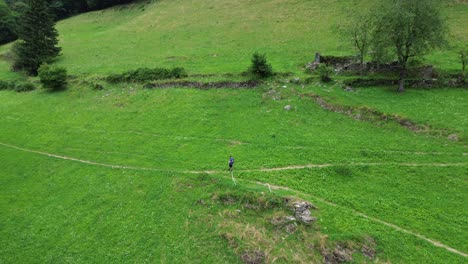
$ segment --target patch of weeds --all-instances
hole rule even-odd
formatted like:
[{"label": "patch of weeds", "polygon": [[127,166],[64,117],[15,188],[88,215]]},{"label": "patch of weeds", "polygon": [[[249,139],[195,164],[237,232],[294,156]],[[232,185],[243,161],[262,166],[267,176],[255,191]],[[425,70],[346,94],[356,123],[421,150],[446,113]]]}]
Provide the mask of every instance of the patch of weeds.
[{"label": "patch of weeds", "polygon": [[14,88],[15,86],[13,82],[1,81],[0,79],[0,91],[3,90],[14,90]]},{"label": "patch of weeds", "polygon": [[324,64],[320,64],[318,68],[317,67],[317,71],[320,77],[321,81],[327,83],[332,81],[331,77],[330,77],[333,73],[333,69],[330,67]]},{"label": "patch of weeds", "polygon": [[20,83],[16,83],[14,86],[14,91],[19,92],[29,92],[37,89],[37,87],[33,84],[29,82],[24,82]]},{"label": "patch of weeds", "polygon": [[353,171],[348,167],[344,166],[335,166],[337,167],[333,167],[334,172],[338,175],[345,177],[351,177],[353,175]]},{"label": "patch of weeds", "polygon": [[371,237],[367,236],[363,238],[359,239],[353,239],[345,241],[341,241],[333,242],[328,241],[328,236],[322,236],[320,243],[316,248],[320,251],[320,253],[323,257],[323,262],[327,264],[344,263],[353,262],[353,256],[360,257],[355,253],[361,253],[362,256],[370,260],[374,260],[376,255],[376,244],[375,240]]},{"label": "patch of weeds", "polygon": [[284,198],[279,197],[272,195],[264,194],[260,194],[253,192],[240,193],[234,192],[228,192],[217,195],[217,198],[220,203],[227,205],[231,205],[235,204],[242,205],[244,208],[249,209],[256,211],[272,209],[277,208],[284,206],[286,202]]},{"label": "patch of weeds", "polygon": [[[315,250],[316,246],[321,244],[318,238],[323,237],[313,225],[302,224],[296,214],[298,210],[298,205],[312,205],[307,202],[298,200],[292,197],[278,197],[250,192],[244,193],[229,192],[215,195],[216,199],[225,205],[237,204],[239,209],[232,208],[223,210],[218,213],[219,221],[218,228],[220,235],[234,251],[244,263],[268,263],[277,262],[318,263],[323,261],[319,250]],[[257,213],[249,213],[254,205]],[[272,210],[256,210],[260,208],[271,208]],[[329,248],[325,244],[324,249]]]},{"label": "patch of weeds", "polygon": [[91,86],[92,89],[97,91],[101,91],[106,89],[105,88],[102,84],[96,83],[92,83]]}]

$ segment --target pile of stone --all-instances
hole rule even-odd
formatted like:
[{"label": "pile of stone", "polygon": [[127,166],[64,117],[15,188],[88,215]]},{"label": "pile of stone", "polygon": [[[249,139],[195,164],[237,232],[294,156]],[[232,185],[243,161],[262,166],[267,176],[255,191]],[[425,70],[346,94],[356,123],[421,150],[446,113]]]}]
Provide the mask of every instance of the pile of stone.
[{"label": "pile of stone", "polygon": [[297,229],[298,223],[309,225],[316,221],[317,219],[311,215],[311,209],[318,209],[314,205],[308,202],[304,201],[297,201],[292,203],[291,208],[295,216],[288,216],[276,217],[271,220],[271,224],[281,229],[283,229],[290,234],[294,233]]},{"label": "pile of stone", "polygon": [[314,205],[308,202],[304,201],[297,201],[299,202],[294,202],[292,205],[293,211],[294,209],[295,218],[300,222],[304,224],[310,224],[316,221],[317,220],[316,218],[311,216],[311,212],[310,209],[317,209]]}]

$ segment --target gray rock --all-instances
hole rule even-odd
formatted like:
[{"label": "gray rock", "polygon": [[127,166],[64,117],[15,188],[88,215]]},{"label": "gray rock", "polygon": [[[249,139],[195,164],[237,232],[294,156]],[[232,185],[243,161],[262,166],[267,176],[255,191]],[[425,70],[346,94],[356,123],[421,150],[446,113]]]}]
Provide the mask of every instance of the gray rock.
[{"label": "gray rock", "polygon": [[316,53],[315,55],[315,59],[314,62],[319,64],[321,59],[321,57],[320,53]]},{"label": "gray rock", "polygon": [[291,83],[298,84],[300,83],[300,78],[298,77],[296,77],[292,79],[291,82]]},{"label": "gray rock", "polygon": [[284,110],[289,111],[293,108],[292,107],[291,105],[286,105],[284,108]]},{"label": "gray rock", "polygon": [[344,91],[349,92],[354,92],[355,91],[352,87],[348,86],[347,85],[344,89]]},{"label": "gray rock", "polygon": [[457,134],[452,134],[447,137],[447,138],[452,141],[458,141],[459,139]]},{"label": "gray rock", "polygon": [[299,201],[301,202],[297,202],[293,203],[293,209],[295,214],[295,218],[300,222],[306,224],[311,224],[311,223],[316,221],[317,219],[316,218],[311,216],[310,208],[311,209],[316,209],[316,208],[313,204],[303,201]]}]

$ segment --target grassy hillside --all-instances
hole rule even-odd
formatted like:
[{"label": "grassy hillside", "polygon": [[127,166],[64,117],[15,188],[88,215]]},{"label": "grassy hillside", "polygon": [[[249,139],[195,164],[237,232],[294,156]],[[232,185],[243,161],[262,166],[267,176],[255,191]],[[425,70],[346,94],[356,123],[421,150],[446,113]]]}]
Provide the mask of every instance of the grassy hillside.
[{"label": "grassy hillside", "polygon": [[467,94],[466,90],[462,89],[435,89],[431,90],[423,89],[410,89],[405,96],[395,93],[395,88],[388,88],[376,87],[359,89],[354,92],[347,92],[337,85],[324,90],[320,89],[315,89],[316,92],[324,96],[334,103],[362,107],[367,107],[373,109],[377,109],[384,113],[393,113],[421,124],[425,124],[442,130],[446,130],[446,134],[450,134],[454,133],[465,139],[467,138],[468,118],[465,112],[468,107]]},{"label": "grassy hillside", "polygon": [[[346,40],[340,38],[335,26],[342,20],[346,20],[346,14],[359,6],[369,5],[369,1],[362,0],[346,1],[335,0],[324,2],[320,0],[254,1],[250,0],[230,1],[195,1],[175,0],[116,7],[108,10],[88,13],[59,22],[57,26],[60,34],[60,44],[63,48],[63,56],[59,59],[58,64],[66,67],[73,74],[93,74],[118,72],[143,66],[183,66],[193,73],[220,73],[244,71],[247,67],[252,53],[258,51],[266,53],[277,71],[302,72],[302,67],[313,58],[315,52],[339,55],[354,53],[350,43]],[[460,26],[468,24],[468,5],[462,2],[449,0],[444,6],[451,32],[451,44],[468,43],[466,27]],[[437,52],[428,57],[428,62],[447,70],[460,70],[460,64],[454,49],[443,52]],[[7,65],[0,62],[0,77],[6,76]]]},{"label": "grassy hillside", "polygon": [[[466,163],[465,148],[458,143],[451,143],[445,139],[415,134],[399,126],[391,124],[381,127],[322,109],[310,100],[294,95],[301,86],[282,88],[283,100],[273,100],[268,94],[268,87],[251,90],[220,89],[203,91],[190,89],[144,90],[137,86],[117,85],[98,92],[90,90],[85,86],[74,86],[67,92],[52,94],[40,91],[24,94],[0,92],[2,130],[0,142],[20,147],[100,163],[151,169],[147,171],[102,168],[70,161],[62,161],[2,146],[2,203],[3,245],[2,255],[7,262],[35,258],[44,246],[55,247],[58,259],[70,258],[74,261],[125,260],[133,259],[149,260],[166,258],[168,262],[187,258],[200,251],[201,244],[214,249],[208,252],[204,251],[203,259],[230,262],[235,257],[219,238],[219,230],[202,231],[211,225],[203,222],[206,212],[192,205],[199,199],[208,199],[215,188],[225,191],[233,188],[228,172],[223,172],[228,154],[237,157],[236,176],[240,180],[256,180],[290,187],[301,191],[314,202],[320,203],[319,198],[338,204],[345,213],[338,213],[326,203],[321,205],[319,227],[333,242],[370,236],[376,239],[379,259],[403,264],[418,259],[442,264],[448,259],[462,263],[463,257],[435,247],[425,241],[356,215],[352,209],[434,239],[462,251],[467,251],[465,240],[467,235],[463,228],[466,223]],[[212,171],[214,179],[220,179],[224,182],[220,187],[211,183],[197,191],[179,193],[180,179],[189,179],[185,171]],[[333,164],[326,168],[293,169],[278,171],[259,171],[263,168],[276,168],[308,164]],[[188,229],[175,217],[194,213],[198,223]],[[16,255],[17,250],[24,247],[31,249],[29,255]],[[291,104],[295,109],[289,112],[283,110],[284,104]],[[188,244],[177,246],[181,238]],[[124,255],[118,248],[126,249],[129,255]],[[250,185],[241,182],[241,189]]]},{"label": "grassy hillside", "polygon": [[[404,94],[396,94],[388,88],[364,88],[351,92],[343,91],[341,82],[323,84],[303,72],[303,67],[318,51],[325,54],[348,55],[353,53],[352,47],[338,36],[334,27],[354,8],[369,5],[370,1],[268,0],[210,1],[163,0],[133,4],[77,16],[57,23],[63,54],[55,63],[68,69],[70,83],[66,91],[51,93],[42,89],[25,93],[0,90],[0,263],[88,262],[187,263],[241,263],[247,252],[262,251],[267,263],[321,263],[330,252],[352,250],[353,263],[465,263],[468,250],[467,161],[466,143],[468,127],[466,89],[409,90]],[[276,71],[293,73],[274,77],[253,88],[227,88],[197,89],[184,87],[181,83],[165,88],[151,88],[142,83],[107,83],[101,76],[142,67],[185,67],[192,75],[184,80],[200,84],[217,81],[236,82],[249,79],[237,73],[246,70],[254,51],[266,52]],[[293,214],[285,200],[304,199],[319,207],[311,213],[318,220],[310,226],[298,224],[294,233],[274,225],[274,219]],[[468,43],[466,31],[468,5],[463,1],[446,1],[443,7],[451,29],[452,44]],[[454,72],[460,68],[455,47],[426,56],[426,61],[445,71]],[[401,123],[376,116],[367,118],[350,111],[339,111],[340,107],[366,108],[369,112],[401,117],[430,130],[416,133]],[[0,80],[13,80],[26,78],[7,69],[10,45],[0,46]],[[236,160],[234,175],[228,173],[226,163],[231,154]],[[325,107],[316,101],[317,97],[337,107]],[[457,134],[459,140],[448,140],[448,134]],[[370,260],[362,251],[376,253]],[[31,82],[39,85],[37,78],[29,78]]]}]

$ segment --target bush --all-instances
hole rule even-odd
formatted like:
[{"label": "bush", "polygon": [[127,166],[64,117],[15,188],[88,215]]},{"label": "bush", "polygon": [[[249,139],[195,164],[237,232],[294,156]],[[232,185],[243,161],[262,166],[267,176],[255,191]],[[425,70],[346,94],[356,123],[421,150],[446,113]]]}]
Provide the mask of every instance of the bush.
[{"label": "bush", "polygon": [[2,81],[0,81],[0,91],[3,90],[13,90],[14,88],[14,84],[10,82]]},{"label": "bush", "polygon": [[184,68],[177,67],[172,69],[158,68],[152,68],[154,69],[146,68],[138,68],[137,70],[129,71],[121,74],[117,74],[109,75],[105,80],[111,83],[128,82],[142,82],[155,80],[170,79],[176,79],[183,78],[188,76]]},{"label": "bush", "polygon": [[14,91],[19,92],[27,92],[32,91],[36,89],[36,86],[34,84],[27,82],[23,82],[25,83],[18,83],[15,85],[14,86]]},{"label": "bush", "polygon": [[251,60],[252,64],[250,68],[249,67],[249,72],[255,76],[256,77],[261,78],[265,78],[269,77],[273,75],[272,65],[267,63],[266,55],[257,52],[255,53],[254,53]]},{"label": "bush", "polygon": [[67,72],[65,68],[59,67],[50,67],[49,65],[45,64],[44,64],[38,70],[40,81],[44,88],[54,91],[62,90],[66,88],[67,82]]},{"label": "bush", "polygon": [[96,91],[105,90],[105,87],[102,85],[98,83],[93,83],[92,86],[93,90],[98,90]]},{"label": "bush", "polygon": [[183,78],[188,76],[188,75],[184,68],[178,67],[176,67],[171,70],[170,74],[172,78]]},{"label": "bush", "polygon": [[317,69],[317,71],[319,74],[320,78],[322,82],[329,82],[333,79],[330,78],[330,76],[333,72],[333,69],[330,67],[324,64],[320,64]]}]

